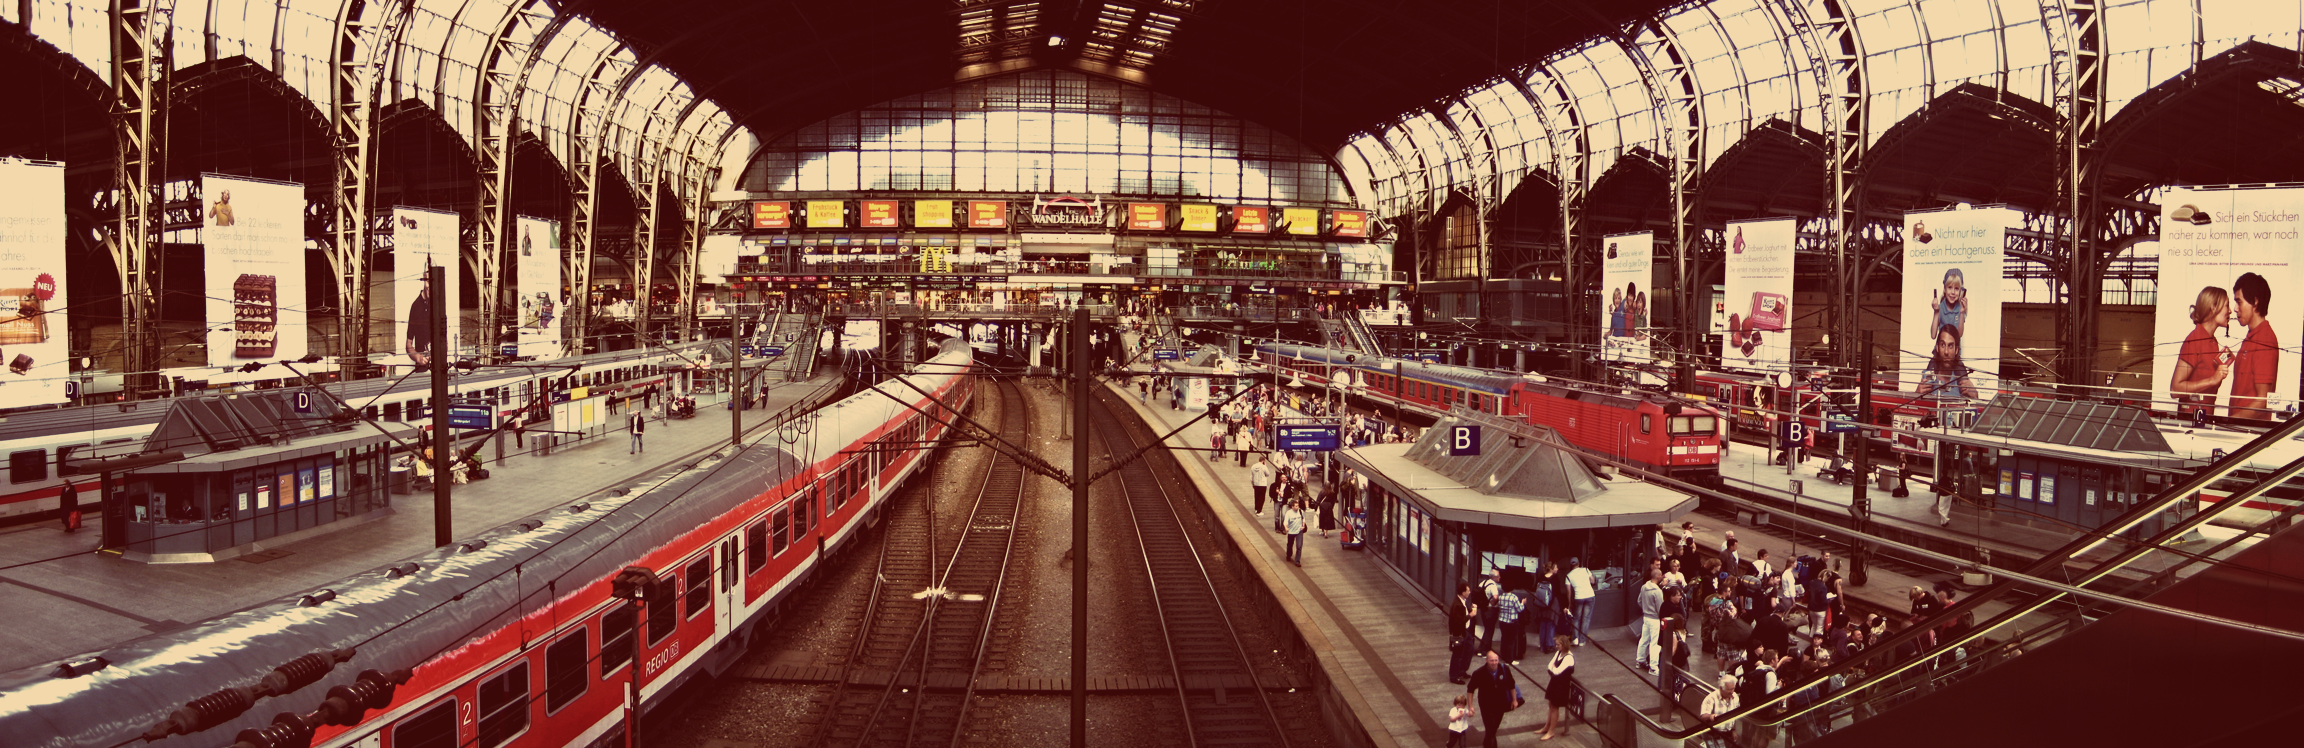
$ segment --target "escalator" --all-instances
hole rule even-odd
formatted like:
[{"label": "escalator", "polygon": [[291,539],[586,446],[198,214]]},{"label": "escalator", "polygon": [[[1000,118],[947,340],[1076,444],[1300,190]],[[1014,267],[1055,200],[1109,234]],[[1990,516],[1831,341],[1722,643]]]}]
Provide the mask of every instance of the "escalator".
[{"label": "escalator", "polygon": [[[1614,737],[1641,745],[1793,743],[1818,746],[2063,745],[2198,745],[2280,741],[2304,707],[2284,686],[2304,656],[2304,536],[2289,526],[2303,504],[2197,551],[2175,546],[2211,520],[2304,473],[2304,457],[2295,458],[2257,484],[2139,540],[2121,536],[2190,502],[2199,490],[2255,462],[2278,462],[2296,454],[2304,418],[2285,423],[2109,523],[2020,569],[1980,568],[1996,580],[1952,606],[1942,617],[1891,635],[1863,652],[1723,715],[1738,731],[1726,737],[1682,713],[1679,727],[1664,726],[1630,704],[1654,702],[1654,693],[1603,696],[1622,729]],[[1858,538],[1900,552],[1932,557],[1941,555],[1879,538]],[[1973,625],[1943,630],[1947,621],[1974,621]]]},{"label": "escalator", "polygon": [[1357,313],[1350,313],[1343,316],[1343,323],[1351,338],[1356,342],[1360,349],[1371,355],[1381,357],[1385,355],[1380,343],[1370,328]]}]

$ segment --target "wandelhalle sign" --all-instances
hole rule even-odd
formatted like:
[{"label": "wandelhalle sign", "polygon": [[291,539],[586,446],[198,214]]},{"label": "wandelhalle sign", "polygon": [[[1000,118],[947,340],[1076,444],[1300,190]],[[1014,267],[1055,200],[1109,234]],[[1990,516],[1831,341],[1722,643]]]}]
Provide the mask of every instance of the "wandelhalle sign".
[{"label": "wandelhalle sign", "polygon": [[1029,218],[1031,225],[1038,227],[1056,227],[1099,228],[1104,226],[1104,208],[1100,198],[1084,198],[1068,195],[1036,197]]}]

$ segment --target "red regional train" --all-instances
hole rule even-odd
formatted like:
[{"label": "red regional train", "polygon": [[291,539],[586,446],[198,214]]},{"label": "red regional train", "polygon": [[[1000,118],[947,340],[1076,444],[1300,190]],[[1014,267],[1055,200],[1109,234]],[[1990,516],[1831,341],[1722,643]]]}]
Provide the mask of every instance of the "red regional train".
[{"label": "red regional train", "polygon": [[[948,433],[942,420],[923,416],[967,407],[975,363],[966,341],[943,340],[938,354],[898,382],[880,384],[730,451],[725,450],[602,496],[543,512],[460,543],[302,594],[50,666],[0,674],[0,734],[11,747],[523,748],[621,743],[628,688],[636,689],[645,710],[693,676],[720,673],[744,654],[758,624],[833,550],[848,542]],[[644,592],[636,601],[611,595],[620,578]]]},{"label": "red regional train", "polygon": [[1341,370],[1349,370],[1358,395],[1373,402],[1436,417],[1457,406],[1486,413],[1513,416],[1553,427],[1574,446],[1597,454],[1618,458],[1676,479],[1707,486],[1718,485],[1721,431],[1718,414],[1707,408],[1662,396],[1551,382],[1521,374],[1348,353],[1335,349],[1266,342],[1256,347],[1261,365],[1324,385]]}]

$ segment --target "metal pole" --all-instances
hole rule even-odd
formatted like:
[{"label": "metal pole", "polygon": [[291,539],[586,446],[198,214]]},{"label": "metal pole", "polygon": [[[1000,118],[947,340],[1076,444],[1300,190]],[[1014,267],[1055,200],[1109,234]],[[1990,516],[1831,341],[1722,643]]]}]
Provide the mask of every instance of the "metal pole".
[{"label": "metal pole", "polygon": [[436,547],[445,547],[453,542],[450,487],[451,451],[449,432],[449,401],[447,327],[448,302],[444,282],[444,268],[434,265],[426,269],[426,292],[431,300],[427,303],[430,328],[430,348],[432,424],[433,437],[430,441],[434,471],[433,482]]},{"label": "metal pole", "polygon": [[730,341],[730,356],[729,381],[726,389],[731,417],[731,434],[732,446],[741,446],[743,431],[741,413],[743,403],[739,391],[742,386],[742,374],[743,370],[741,348],[738,336],[732,335]]},{"label": "metal pole", "polygon": [[[1871,504],[1866,480],[1870,475],[1870,456],[1873,383],[1872,370],[1874,331],[1866,330],[1861,333],[1861,347],[1858,353],[1859,396],[1858,411],[1858,428],[1855,441],[1855,476],[1852,503],[1855,531],[1860,534],[1870,534]],[[1868,582],[1866,543],[1859,540],[1853,544],[1850,562],[1850,581],[1860,586]]]},{"label": "metal pole", "polygon": [[1089,518],[1089,473],[1087,392],[1090,381],[1087,345],[1088,314],[1085,308],[1074,310],[1072,336],[1072,416],[1074,431],[1080,436],[1073,440],[1073,467],[1072,546],[1073,550],[1071,688],[1071,745],[1080,748],[1087,746],[1086,685],[1088,672]]}]

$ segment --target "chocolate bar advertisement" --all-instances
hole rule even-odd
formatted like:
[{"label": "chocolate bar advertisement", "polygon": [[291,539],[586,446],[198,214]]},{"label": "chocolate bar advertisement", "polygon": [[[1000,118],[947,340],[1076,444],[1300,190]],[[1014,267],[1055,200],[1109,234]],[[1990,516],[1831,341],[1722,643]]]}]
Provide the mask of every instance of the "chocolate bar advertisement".
[{"label": "chocolate bar advertisement", "polygon": [[1797,219],[1787,218],[1727,223],[1726,227],[1724,292],[1713,317],[1719,327],[1714,332],[1721,337],[1721,362],[1726,368],[1765,371],[1789,371],[1792,346],[1792,330],[1795,320],[1792,304]]},{"label": "chocolate bar advertisement", "polygon": [[2161,198],[2160,271],[2151,356],[2154,410],[2172,410],[2187,420],[2198,416],[2269,421],[2296,410],[2301,352],[2295,344],[2304,334],[2304,304],[2289,295],[2304,278],[2297,268],[2304,251],[2304,188],[2173,188]]},{"label": "chocolate bar advertisement", "polygon": [[544,360],[561,356],[562,326],[565,319],[565,299],[562,289],[562,248],[559,222],[523,216],[517,218],[517,334],[519,355]]},{"label": "chocolate bar advertisement", "polygon": [[434,359],[430,311],[434,302],[425,284],[427,266],[445,267],[446,338],[450,350],[436,353],[452,362],[454,352],[460,345],[459,242],[460,218],[459,214],[404,206],[393,208],[393,312],[397,315],[396,334],[389,363],[427,365]]},{"label": "chocolate bar advertisement", "polygon": [[12,408],[66,402],[69,364],[65,259],[66,234],[64,168],[60,163],[10,160],[0,163],[0,248],[0,361],[9,364],[0,374],[0,407]]},{"label": "chocolate bar advertisement", "polygon": [[308,347],[304,250],[303,185],[206,173],[201,178],[203,201],[201,234],[205,259],[208,333],[208,365],[222,367],[296,359],[306,355]]},{"label": "chocolate bar advertisement", "polygon": [[1651,360],[1653,294],[1652,273],[1653,239],[1649,231],[1608,236],[1603,239],[1603,287],[1601,292],[1602,360],[1645,363]]},{"label": "chocolate bar advertisement", "polygon": [[1940,401],[1978,406],[1996,394],[2000,370],[2002,326],[2001,310],[2006,231],[2020,220],[2015,212],[1998,206],[1907,213],[1905,217],[1899,367],[1903,388]]}]

